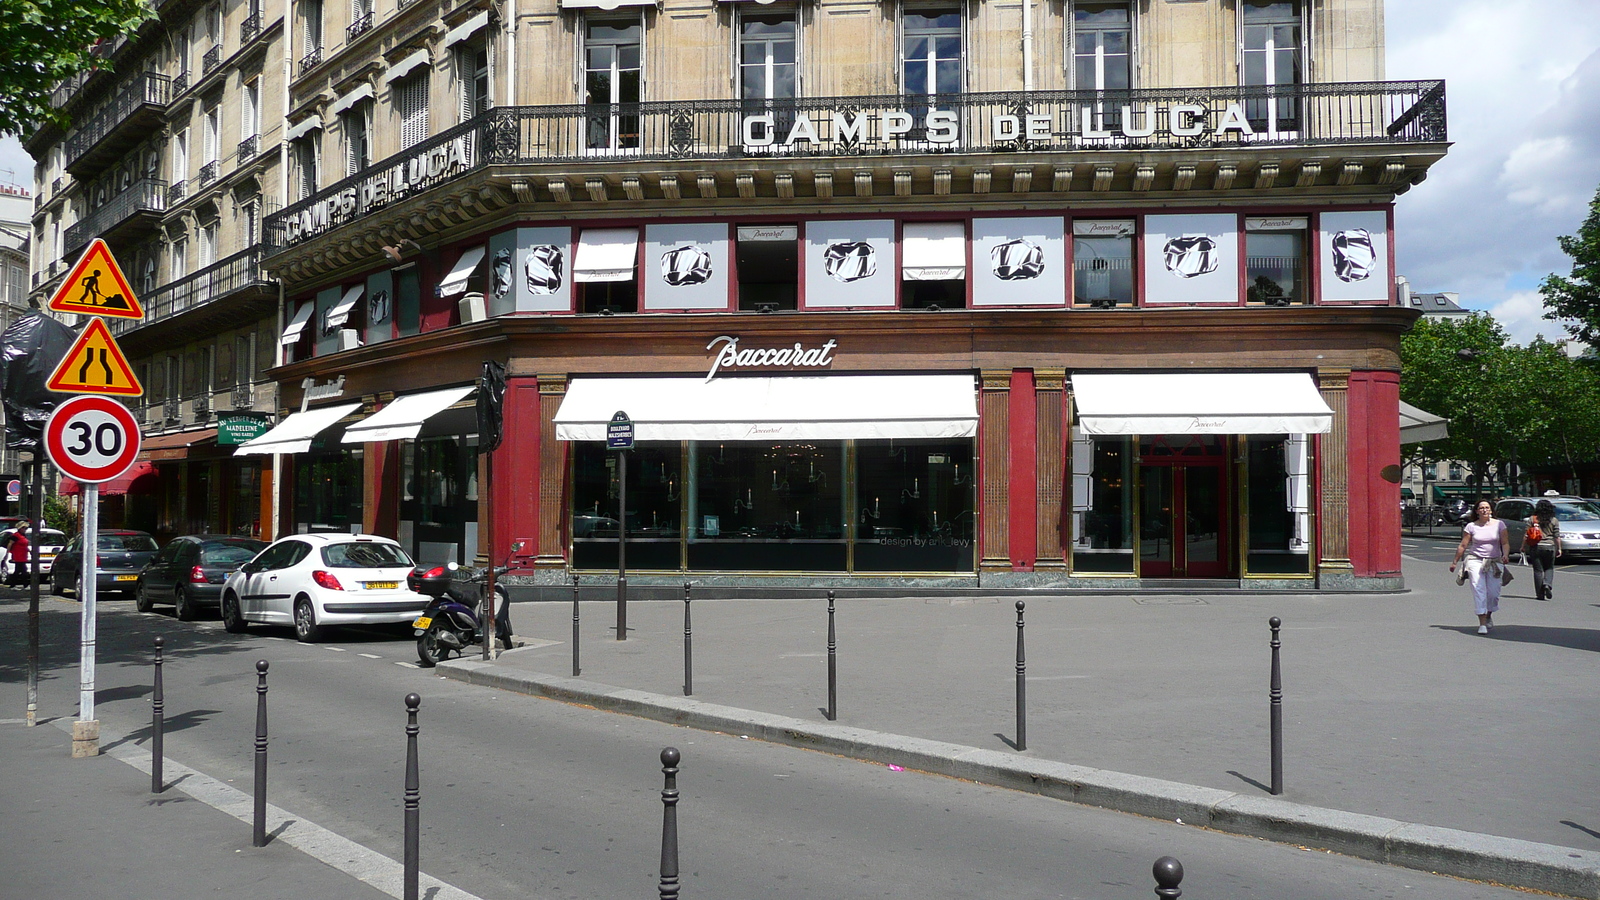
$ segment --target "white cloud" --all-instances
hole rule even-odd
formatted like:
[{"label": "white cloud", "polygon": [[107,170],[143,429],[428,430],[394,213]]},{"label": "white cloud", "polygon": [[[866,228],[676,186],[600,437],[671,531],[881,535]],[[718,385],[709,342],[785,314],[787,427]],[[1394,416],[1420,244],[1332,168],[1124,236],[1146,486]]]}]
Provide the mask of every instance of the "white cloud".
[{"label": "white cloud", "polygon": [[1559,323],[1543,319],[1545,308],[1542,296],[1536,291],[1518,291],[1490,306],[1487,310],[1506,330],[1512,341],[1524,345],[1537,336],[1542,336],[1548,340],[1554,342],[1566,339],[1566,333]]}]

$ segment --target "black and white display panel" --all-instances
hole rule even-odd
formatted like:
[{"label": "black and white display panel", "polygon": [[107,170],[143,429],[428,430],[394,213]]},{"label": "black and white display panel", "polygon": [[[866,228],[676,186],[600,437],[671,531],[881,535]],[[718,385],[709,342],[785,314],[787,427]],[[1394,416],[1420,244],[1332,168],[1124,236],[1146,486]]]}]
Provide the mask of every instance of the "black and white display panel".
[{"label": "black and white display panel", "polygon": [[571,295],[572,229],[566,227],[515,228],[493,236],[489,242],[489,293],[486,299],[489,316],[497,316],[517,312],[569,312],[572,308]]},{"label": "black and white display panel", "polygon": [[1145,217],[1144,263],[1145,299],[1146,304],[1233,304],[1239,301],[1238,219],[1233,214],[1192,214],[1188,215],[1153,215]]},{"label": "black and white display panel", "polygon": [[393,338],[395,324],[394,279],[391,270],[385,269],[367,276],[363,342],[368,345]]},{"label": "black and white display panel", "polygon": [[894,242],[895,224],[892,220],[837,220],[805,223],[804,308],[891,308],[895,306],[897,280]]},{"label": "black and white display panel", "polygon": [[1381,211],[1324,212],[1319,218],[1320,287],[1322,301],[1388,301],[1390,290],[1387,220],[1385,212]]},{"label": "black and white display panel", "polygon": [[972,222],[972,307],[1061,307],[1067,305],[1064,222],[1062,217],[1036,217],[978,218]]},{"label": "black and white display panel", "polygon": [[729,278],[729,226],[724,223],[648,225],[645,229],[644,270],[644,302],[646,311],[699,310],[727,310],[730,304]]},{"label": "black and white display panel", "polygon": [[338,306],[344,292],[343,288],[336,286],[320,291],[316,297],[315,312],[308,326],[314,330],[315,353],[319,356],[337,352],[339,348],[338,326],[329,324],[330,313]]}]

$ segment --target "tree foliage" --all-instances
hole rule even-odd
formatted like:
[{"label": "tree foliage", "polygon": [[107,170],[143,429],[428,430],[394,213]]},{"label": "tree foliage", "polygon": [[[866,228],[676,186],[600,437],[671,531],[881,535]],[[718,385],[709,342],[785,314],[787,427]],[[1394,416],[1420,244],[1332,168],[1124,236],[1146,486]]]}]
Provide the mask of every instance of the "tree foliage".
[{"label": "tree foliage", "polygon": [[1557,242],[1564,253],[1574,260],[1569,278],[1550,274],[1542,281],[1539,289],[1544,298],[1546,309],[1545,318],[1563,324],[1572,338],[1593,347],[1600,348],[1600,189],[1591,201],[1588,215],[1575,235],[1558,237]]},{"label": "tree foliage", "polygon": [[91,52],[94,43],[133,33],[152,14],[144,0],[96,0],[90,4],[76,0],[5,0],[0,3],[0,134],[27,134],[48,122],[65,125],[64,117],[50,105],[50,94],[56,83],[93,67],[102,61]]}]

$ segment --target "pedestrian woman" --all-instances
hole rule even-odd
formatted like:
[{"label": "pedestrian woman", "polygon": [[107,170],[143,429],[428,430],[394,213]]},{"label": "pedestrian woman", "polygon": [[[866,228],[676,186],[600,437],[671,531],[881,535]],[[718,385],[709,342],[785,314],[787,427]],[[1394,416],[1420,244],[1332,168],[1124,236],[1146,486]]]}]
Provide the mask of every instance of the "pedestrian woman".
[{"label": "pedestrian woman", "polygon": [[1543,600],[1553,600],[1553,576],[1555,559],[1562,555],[1559,526],[1553,504],[1547,499],[1540,499],[1535,506],[1535,514],[1527,520],[1528,525],[1522,549],[1525,559],[1532,568],[1537,598]]},{"label": "pedestrian woman", "polygon": [[30,525],[25,522],[16,527],[14,539],[9,548],[9,559],[14,565],[14,571],[7,584],[29,584],[28,566],[30,545]]},{"label": "pedestrian woman", "polygon": [[1464,535],[1449,569],[1453,573],[1466,556],[1464,576],[1471,581],[1475,604],[1475,610],[1479,621],[1478,634],[1488,634],[1492,625],[1492,615],[1498,609],[1503,567],[1509,555],[1509,538],[1505,523],[1492,517],[1492,504],[1487,500],[1481,500],[1475,505],[1475,519],[1464,526]]}]

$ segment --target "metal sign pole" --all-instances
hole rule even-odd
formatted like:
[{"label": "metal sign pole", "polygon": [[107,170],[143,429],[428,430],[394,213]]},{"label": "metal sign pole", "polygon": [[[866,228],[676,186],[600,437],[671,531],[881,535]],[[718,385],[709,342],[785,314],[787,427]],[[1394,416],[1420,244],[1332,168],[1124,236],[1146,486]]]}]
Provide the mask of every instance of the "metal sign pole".
[{"label": "metal sign pole", "polygon": [[74,730],[73,757],[98,756],[98,722],[95,717],[96,605],[96,557],[98,525],[98,483],[83,484],[84,514],[81,575],[78,590],[82,606],[80,663],[80,716]]},{"label": "metal sign pole", "polygon": [[[36,577],[31,585],[28,616],[27,687],[26,726],[31,727],[37,725],[40,646],[40,598]],[[42,498],[43,465],[42,447],[33,453],[33,494]],[[34,496],[25,496],[23,502],[23,513],[32,515],[29,509],[34,503]],[[0,570],[0,578],[7,574]],[[12,565],[8,559],[4,565]]]},{"label": "metal sign pole", "polygon": [[627,450],[621,448],[618,452],[619,460],[618,473],[619,477],[618,554],[617,607],[617,640],[621,641],[626,640],[627,605],[627,588],[625,555],[626,541],[626,508]]}]

